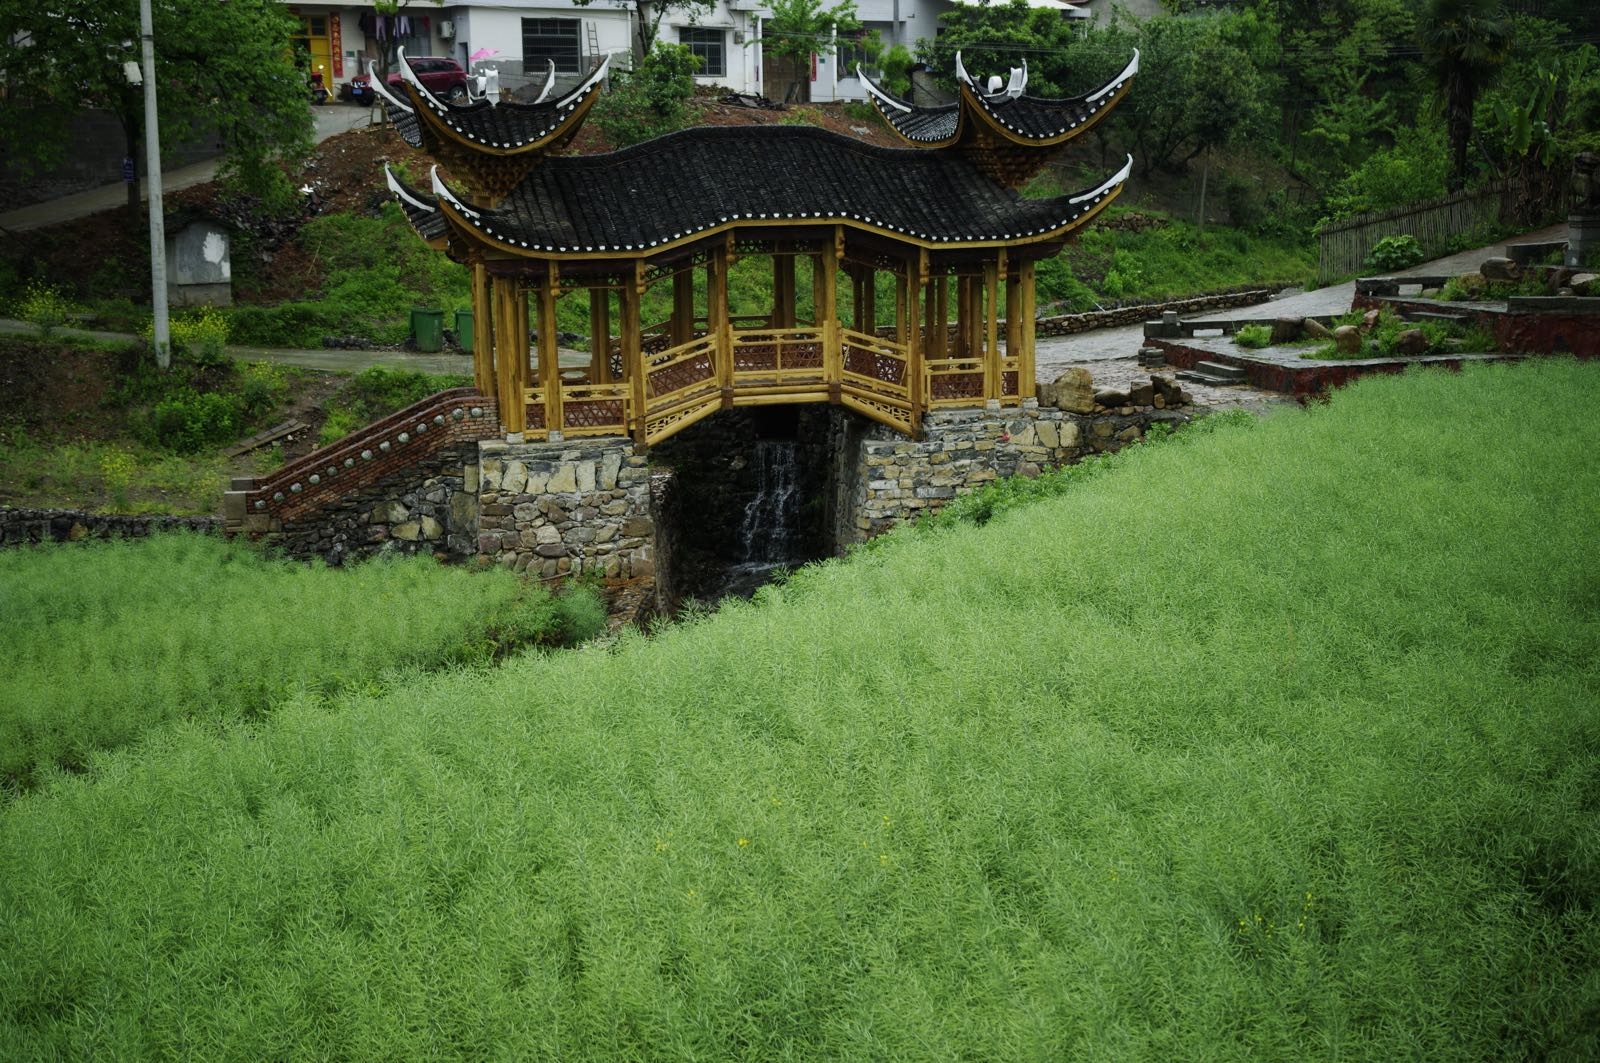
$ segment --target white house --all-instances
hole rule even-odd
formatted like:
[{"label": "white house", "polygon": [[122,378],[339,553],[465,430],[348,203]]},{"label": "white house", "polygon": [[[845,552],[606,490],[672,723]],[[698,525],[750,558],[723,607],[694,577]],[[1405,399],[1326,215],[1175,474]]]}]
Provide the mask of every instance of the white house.
[{"label": "white house", "polygon": [[[495,66],[508,89],[535,78],[542,82],[549,62],[554,62],[558,73],[577,79],[600,55],[612,54],[614,69],[629,66],[638,42],[635,4],[621,0],[596,0],[584,8],[563,0],[495,0],[485,3],[435,5],[413,0],[394,15],[380,15],[371,7],[293,2],[287,6],[301,20],[302,32],[295,39],[330,91],[366,70],[367,61],[392,56],[397,45],[413,56],[450,55],[468,68]],[[742,93],[780,95],[785,86],[764,70],[761,40],[772,10],[761,0],[718,0],[714,9],[692,20],[679,11],[669,11],[659,27],[659,39],[689,46],[702,60],[701,84],[722,86]],[[952,6],[952,0],[858,0],[858,18],[886,47],[898,44],[914,51],[917,40],[936,35],[938,15]],[[844,40],[834,55],[815,55],[810,73],[811,99],[821,102],[867,98],[855,71],[861,52]]]}]

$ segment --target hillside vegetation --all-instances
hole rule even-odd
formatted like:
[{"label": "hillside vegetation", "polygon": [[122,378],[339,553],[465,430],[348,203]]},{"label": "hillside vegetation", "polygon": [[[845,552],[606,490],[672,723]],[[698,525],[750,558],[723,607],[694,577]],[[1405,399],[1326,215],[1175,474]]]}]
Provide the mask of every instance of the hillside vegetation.
[{"label": "hillside vegetation", "polygon": [[1137,449],[1052,500],[885,541],[701,619],[591,650],[399,681],[373,694],[295,695],[247,726],[179,723],[0,809],[0,1041],[15,1056],[668,1059],[1589,1058],[1600,1009],[1600,585],[1595,575],[1597,367],[1565,361],[1367,379],[1315,407]]}]

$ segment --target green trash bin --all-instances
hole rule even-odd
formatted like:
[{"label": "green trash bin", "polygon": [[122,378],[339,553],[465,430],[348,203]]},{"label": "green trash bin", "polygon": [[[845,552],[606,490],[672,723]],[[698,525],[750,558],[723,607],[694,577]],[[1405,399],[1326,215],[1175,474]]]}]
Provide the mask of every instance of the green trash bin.
[{"label": "green trash bin", "polygon": [[420,352],[435,353],[443,349],[443,310],[434,309],[414,308],[411,312],[411,332],[417,348]]},{"label": "green trash bin", "polygon": [[457,342],[462,351],[466,353],[474,353],[474,317],[472,309],[457,309],[455,316],[455,328],[457,335]]}]

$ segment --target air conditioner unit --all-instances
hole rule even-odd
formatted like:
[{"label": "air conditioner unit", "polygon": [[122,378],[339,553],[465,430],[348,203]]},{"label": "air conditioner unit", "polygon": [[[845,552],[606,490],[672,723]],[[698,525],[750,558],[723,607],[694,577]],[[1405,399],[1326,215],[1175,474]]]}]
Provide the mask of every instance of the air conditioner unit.
[{"label": "air conditioner unit", "polygon": [[449,20],[441,20],[439,24],[439,34],[441,38],[446,39],[454,38],[455,33],[455,29],[453,21]]}]

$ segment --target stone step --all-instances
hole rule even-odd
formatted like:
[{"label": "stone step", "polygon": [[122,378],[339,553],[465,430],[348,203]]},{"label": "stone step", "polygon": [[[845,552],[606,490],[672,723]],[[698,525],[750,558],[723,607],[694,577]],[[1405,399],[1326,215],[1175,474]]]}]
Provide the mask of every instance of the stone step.
[{"label": "stone step", "polygon": [[1469,315],[1459,313],[1443,311],[1402,311],[1401,317],[1405,320],[1415,322],[1437,322],[1452,325],[1467,325],[1471,319]]},{"label": "stone step", "polygon": [[1205,375],[1218,378],[1233,383],[1245,382],[1247,375],[1246,370],[1241,367],[1207,361],[1200,361],[1193,367],[1193,371]]},{"label": "stone step", "polygon": [[1243,383],[1241,380],[1200,371],[1198,367],[1194,370],[1185,370],[1175,373],[1178,379],[1216,387],[1233,386]]}]

